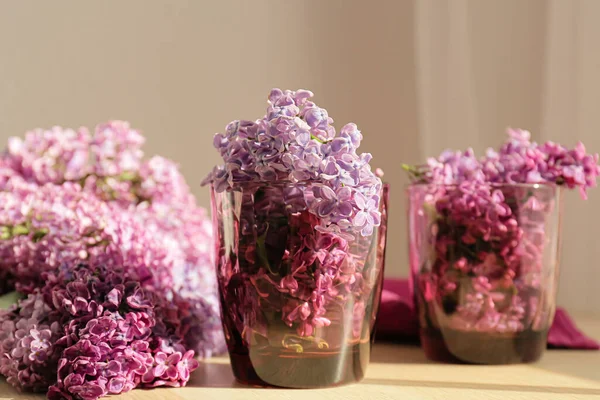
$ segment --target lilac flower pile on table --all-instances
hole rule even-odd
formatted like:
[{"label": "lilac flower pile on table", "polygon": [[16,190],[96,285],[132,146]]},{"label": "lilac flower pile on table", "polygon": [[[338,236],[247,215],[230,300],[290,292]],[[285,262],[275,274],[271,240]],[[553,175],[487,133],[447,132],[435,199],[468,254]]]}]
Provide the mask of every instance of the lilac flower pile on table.
[{"label": "lilac flower pile on table", "polygon": [[224,344],[220,324],[213,264],[211,225],[202,209],[198,207],[176,165],[160,156],[142,161],[143,137],[124,122],[115,121],[97,127],[93,136],[84,128],[77,131],[59,128],[29,132],[25,139],[11,138],[7,151],[0,159],[0,269],[4,292],[15,289],[24,296],[16,305],[0,314],[1,346],[0,371],[15,388],[47,392],[51,399],[95,399],[104,395],[121,393],[137,387],[184,386],[197,364],[195,356],[207,356],[223,350]]},{"label": "lilac flower pile on table", "polygon": [[[218,226],[218,271],[224,322],[230,352],[243,358],[256,351],[273,355],[281,351],[296,354],[322,350],[334,354],[342,348],[369,340],[371,318],[377,307],[376,286],[380,283],[382,263],[378,247],[386,244],[376,238],[382,233],[382,181],[370,167],[371,154],[357,153],[363,137],[355,124],[346,124],[337,134],[328,112],[311,101],[312,93],[305,90],[294,91],[273,89],[269,95],[267,113],[257,121],[234,121],[227,125],[225,133],[215,134],[214,145],[225,161],[205,179],[213,186],[213,210]],[[269,385],[313,387],[315,382],[304,382],[277,361],[262,363],[258,354],[247,366],[233,369],[239,380],[251,381],[244,371],[256,370],[261,376],[260,368],[272,368]],[[331,377],[335,364],[322,374],[322,385],[333,384],[325,381]],[[294,370],[312,367],[294,364]],[[345,374],[334,379],[346,379]]]},{"label": "lilac flower pile on table", "polygon": [[[445,151],[437,158],[430,158],[425,166],[405,167],[414,181],[410,189],[411,269],[417,288],[422,329],[443,332],[447,342],[451,331],[512,335],[528,332],[543,332],[549,327],[554,310],[557,254],[559,246],[559,216],[560,186],[579,189],[585,199],[588,187],[595,186],[599,174],[598,155],[588,155],[580,142],[573,150],[552,142],[539,145],[530,141],[529,131],[509,130],[507,142],[497,151],[490,149],[479,159],[470,149],[464,152]],[[538,341],[545,347],[545,336]]]}]

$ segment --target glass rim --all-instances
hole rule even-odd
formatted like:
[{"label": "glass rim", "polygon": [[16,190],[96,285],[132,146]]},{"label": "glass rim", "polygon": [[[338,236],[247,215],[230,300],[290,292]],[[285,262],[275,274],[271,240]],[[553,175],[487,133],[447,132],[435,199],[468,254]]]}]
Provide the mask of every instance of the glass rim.
[{"label": "glass rim", "polygon": [[[562,185],[557,184],[552,182],[528,183],[500,183],[485,181],[478,184],[496,188],[517,187],[533,189],[546,188],[561,188]],[[461,186],[461,184],[454,183],[450,184],[439,183],[417,182],[412,182],[404,185],[406,188],[417,187],[428,187],[451,188],[457,188]],[[473,182],[472,180],[467,182]]]},{"label": "glass rim", "polygon": [[[233,180],[233,183],[242,187],[251,185],[266,186],[272,186],[295,185],[308,185],[321,184],[324,182],[318,181],[305,180],[297,181],[287,180],[281,179],[270,181],[253,181]],[[382,180],[382,187],[390,187],[390,182]],[[206,182],[206,186],[213,188],[215,187],[214,181]]]}]

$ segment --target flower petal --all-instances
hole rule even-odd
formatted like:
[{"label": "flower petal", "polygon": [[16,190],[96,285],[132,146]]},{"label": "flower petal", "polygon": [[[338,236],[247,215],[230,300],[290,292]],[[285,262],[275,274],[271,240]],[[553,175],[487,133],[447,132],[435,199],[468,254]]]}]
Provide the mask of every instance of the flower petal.
[{"label": "flower petal", "polygon": [[367,220],[367,213],[363,212],[365,211],[361,211],[357,213],[354,218],[353,221],[354,226],[359,227],[360,227],[364,226]]}]

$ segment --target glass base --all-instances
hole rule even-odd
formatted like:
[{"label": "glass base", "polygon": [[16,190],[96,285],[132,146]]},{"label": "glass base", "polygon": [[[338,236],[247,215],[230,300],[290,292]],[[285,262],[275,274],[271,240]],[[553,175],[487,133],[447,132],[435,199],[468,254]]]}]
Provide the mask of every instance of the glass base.
[{"label": "glass base", "polygon": [[318,388],[336,386],[358,382],[364,377],[370,356],[370,343],[361,343],[353,346],[349,346],[338,352],[332,351],[306,352],[300,353],[273,347],[262,347],[244,354],[231,351],[230,356],[233,373],[238,382],[252,386],[266,386],[292,388]]},{"label": "glass base", "polygon": [[486,364],[509,364],[534,362],[539,360],[546,348],[548,331],[538,331],[528,330],[517,333],[505,334],[495,334],[475,332],[467,332],[449,329],[445,329],[443,334],[437,329],[422,329],[420,333],[421,344],[428,359],[434,361],[451,363]]}]

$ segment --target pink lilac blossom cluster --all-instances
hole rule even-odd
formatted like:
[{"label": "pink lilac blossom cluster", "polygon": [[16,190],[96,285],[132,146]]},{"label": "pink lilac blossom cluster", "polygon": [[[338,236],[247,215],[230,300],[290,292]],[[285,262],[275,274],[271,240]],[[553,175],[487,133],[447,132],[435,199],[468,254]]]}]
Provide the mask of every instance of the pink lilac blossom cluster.
[{"label": "pink lilac blossom cluster", "polygon": [[[426,303],[439,304],[448,315],[447,324],[454,329],[484,332],[518,332],[530,326],[535,328],[542,317],[538,309],[543,282],[542,272],[546,242],[546,222],[556,206],[553,186],[563,185],[569,188],[579,188],[584,199],[587,188],[595,186],[600,171],[597,154],[589,156],[580,142],[573,150],[551,142],[540,145],[530,142],[529,132],[509,129],[507,142],[497,151],[491,149],[479,160],[470,149],[464,152],[445,151],[436,159],[430,158],[425,166],[407,168],[416,184],[423,184],[427,192],[422,200],[431,217],[431,238],[433,249],[431,268],[422,270],[417,278]],[[523,184],[542,184],[537,189]],[[438,319],[434,312],[429,316],[433,321]],[[436,320],[433,325],[443,323]]]},{"label": "pink lilac blossom cluster", "polygon": [[250,182],[267,182],[282,181],[315,183],[302,193],[302,198],[309,211],[319,217],[319,230],[341,234],[350,239],[358,233],[368,237],[380,223],[381,215],[379,209],[381,180],[370,168],[371,153],[357,154],[363,136],[354,123],[345,124],[337,135],[332,120],[327,111],[309,100],[314,94],[306,89],[296,91],[273,89],[269,95],[267,112],[264,117],[255,121],[234,121],[228,124],[225,133],[217,133],[214,137],[214,145],[224,159],[224,165],[216,166],[205,182],[211,181],[218,192]]},{"label": "pink lilac blossom cluster", "polygon": [[595,187],[600,170],[598,163],[599,158],[598,154],[587,154],[584,144],[579,142],[573,150],[559,144],[549,141],[540,145],[530,140],[531,136],[529,132],[524,130],[509,129],[507,133],[509,138],[497,151],[491,148],[487,150],[486,155],[478,159],[471,148],[463,152],[459,151],[446,150],[437,158],[429,158],[426,165],[415,168],[409,168],[415,181],[442,184],[459,184],[463,182],[501,183],[553,183],[559,185],[564,185],[571,189],[578,188],[585,199],[588,187]]},{"label": "pink lilac blossom cluster", "polygon": [[124,392],[137,387],[184,386],[197,363],[193,356],[205,357],[224,350],[213,265],[211,223],[199,207],[174,162],[158,157],[142,161],[143,137],[124,122],[114,121],[97,127],[94,136],[83,128],[78,131],[55,129],[28,133],[25,139],[12,138],[6,153],[0,157],[0,268],[4,292],[15,289],[25,297],[10,309],[0,313],[1,343],[0,371],[15,388],[45,392],[53,399],[96,399],[104,395]]},{"label": "pink lilac blossom cluster", "polygon": [[[258,242],[253,232],[240,235],[238,251],[246,257],[239,258],[240,272],[223,275],[222,283],[228,287],[224,306],[230,307],[239,305],[240,311],[233,310],[231,315],[245,315],[245,318],[231,322],[237,331],[245,333],[243,339],[250,344],[255,333],[268,338],[268,326],[274,324],[264,316],[274,312],[285,325],[295,329],[297,334],[303,337],[313,336],[319,328],[328,327],[332,322],[332,317],[338,321],[350,318],[355,329],[348,337],[355,340],[359,338],[367,307],[378,276],[374,271],[381,270],[375,261],[376,251],[369,255],[370,239],[359,238],[354,244],[355,248],[351,249],[347,240],[335,234],[315,231],[318,221],[317,217],[306,210],[286,217],[286,224],[274,225],[274,218],[267,218],[256,225],[259,235]],[[344,315],[348,302],[354,306],[350,317]],[[273,192],[269,198],[274,199]]]}]

